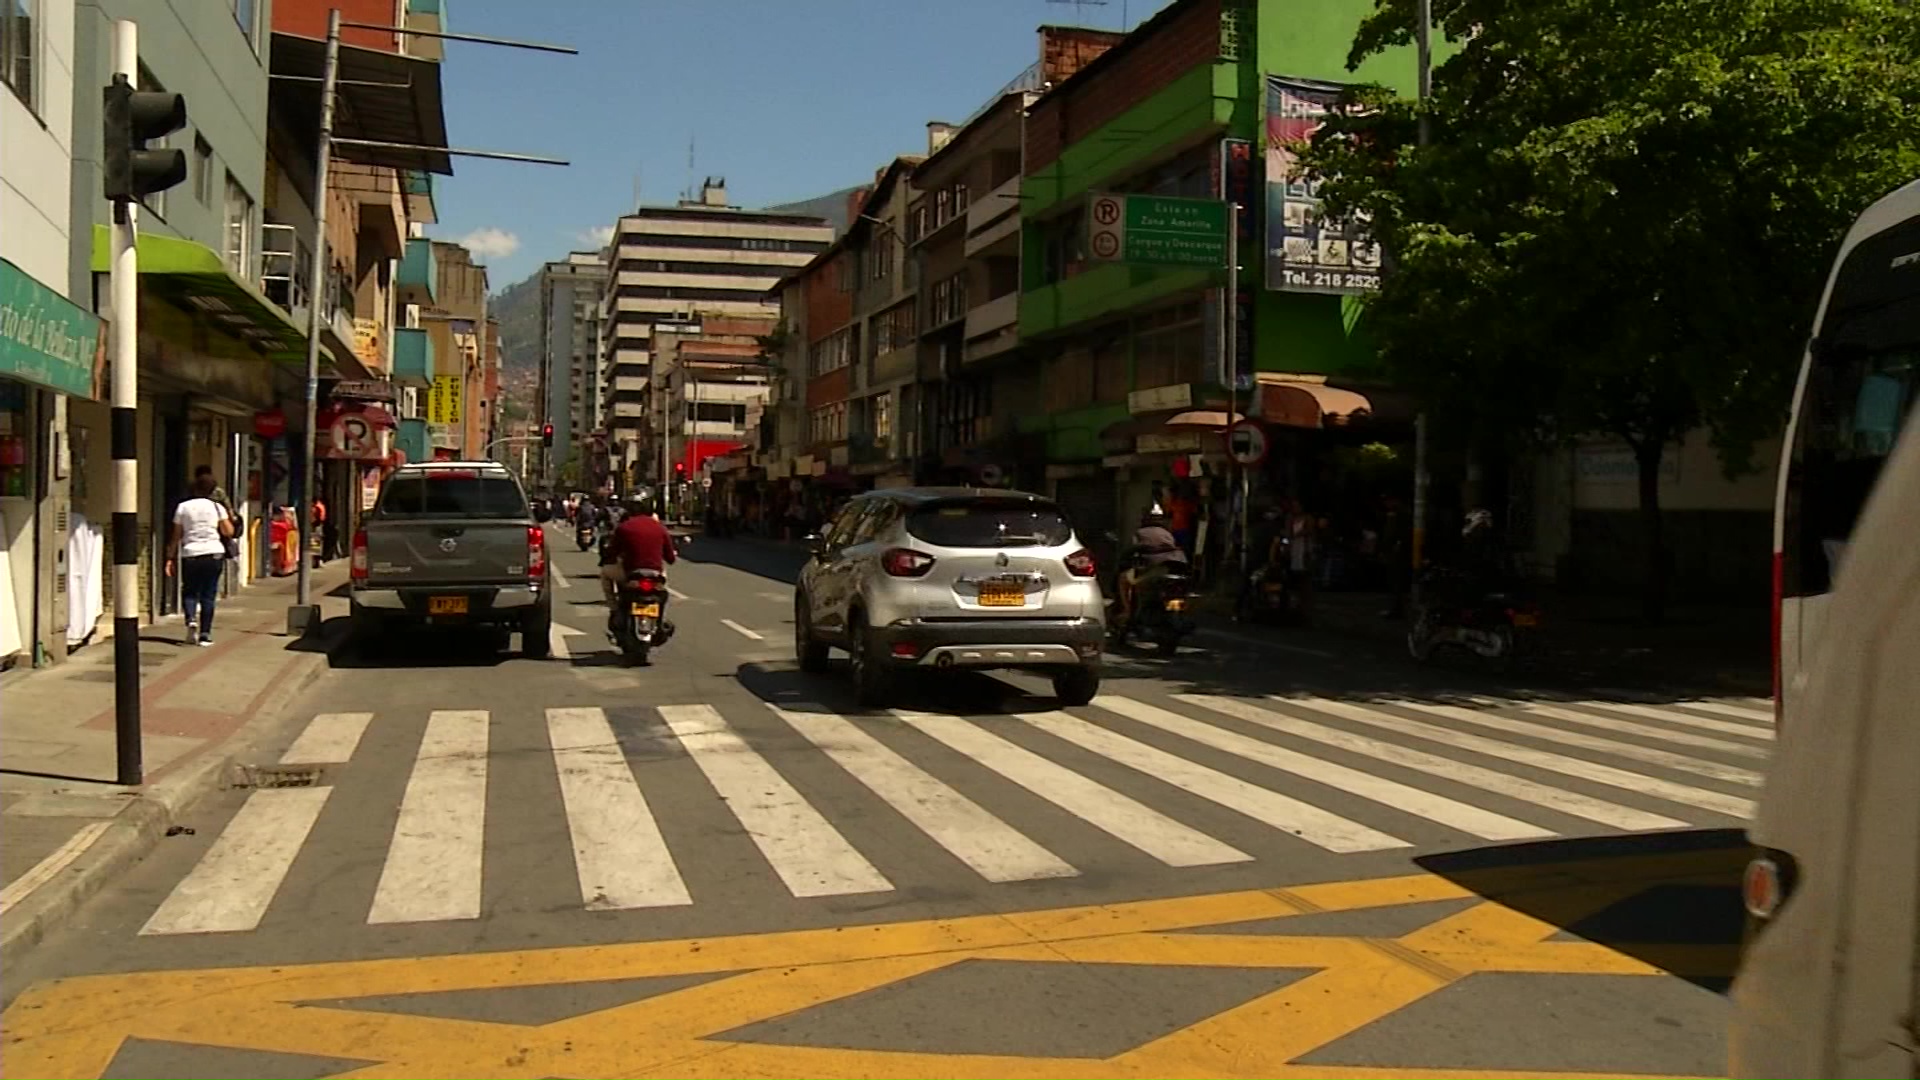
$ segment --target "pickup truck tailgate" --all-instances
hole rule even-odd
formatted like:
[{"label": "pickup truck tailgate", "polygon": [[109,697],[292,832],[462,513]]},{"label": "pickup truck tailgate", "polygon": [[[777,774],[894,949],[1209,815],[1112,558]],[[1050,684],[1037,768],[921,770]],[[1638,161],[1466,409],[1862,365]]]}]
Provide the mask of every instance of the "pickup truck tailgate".
[{"label": "pickup truck tailgate", "polygon": [[524,581],[528,570],[528,528],[520,523],[441,519],[379,522],[370,522],[367,531],[369,584],[395,586],[412,583],[424,585],[498,583]]}]

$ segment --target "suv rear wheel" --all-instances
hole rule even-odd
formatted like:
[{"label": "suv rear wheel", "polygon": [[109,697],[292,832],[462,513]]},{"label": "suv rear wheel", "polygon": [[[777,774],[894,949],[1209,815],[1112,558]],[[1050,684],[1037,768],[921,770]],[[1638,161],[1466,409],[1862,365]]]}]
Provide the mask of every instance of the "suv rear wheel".
[{"label": "suv rear wheel", "polygon": [[1052,683],[1056,695],[1065,706],[1085,706],[1098,694],[1100,679],[1098,672],[1091,667],[1076,667],[1063,670],[1052,676]]},{"label": "suv rear wheel", "polygon": [[860,706],[871,708],[884,706],[891,695],[891,673],[885,666],[887,660],[875,656],[873,640],[863,618],[856,614],[849,620],[847,642],[856,701]]},{"label": "suv rear wheel", "polygon": [[818,640],[811,625],[810,603],[804,594],[796,592],[794,612],[794,641],[796,657],[801,671],[811,673],[821,673],[827,671],[829,647]]}]

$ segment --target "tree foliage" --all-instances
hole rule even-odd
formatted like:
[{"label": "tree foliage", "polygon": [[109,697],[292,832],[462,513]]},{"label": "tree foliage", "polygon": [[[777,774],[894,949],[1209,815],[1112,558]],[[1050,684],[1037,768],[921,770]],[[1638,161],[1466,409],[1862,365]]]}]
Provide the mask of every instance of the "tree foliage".
[{"label": "tree foliage", "polygon": [[[1436,24],[1457,50],[1434,69],[1430,146],[1415,145],[1419,106],[1374,86],[1354,92],[1365,110],[1330,121],[1307,154],[1331,211],[1362,211],[1395,262],[1368,315],[1389,371],[1442,407],[1554,439],[1605,431],[1626,441],[1657,470],[1660,447],[1700,424],[1710,429],[1730,469],[1744,465],[1754,442],[1777,431],[1830,260],[1847,224],[1871,201],[1920,174],[1920,9],[1907,0],[1433,0]],[[1349,65],[1412,40],[1414,0],[1380,0],[1354,41]]]}]

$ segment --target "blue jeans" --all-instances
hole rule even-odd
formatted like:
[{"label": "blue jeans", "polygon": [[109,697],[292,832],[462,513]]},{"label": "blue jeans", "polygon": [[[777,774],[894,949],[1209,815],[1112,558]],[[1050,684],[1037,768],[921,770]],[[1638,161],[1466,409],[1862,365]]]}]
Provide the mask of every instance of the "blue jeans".
[{"label": "blue jeans", "polygon": [[224,557],[219,554],[184,558],[180,563],[182,584],[182,607],[186,622],[197,627],[201,638],[210,638],[218,592],[224,568]]}]

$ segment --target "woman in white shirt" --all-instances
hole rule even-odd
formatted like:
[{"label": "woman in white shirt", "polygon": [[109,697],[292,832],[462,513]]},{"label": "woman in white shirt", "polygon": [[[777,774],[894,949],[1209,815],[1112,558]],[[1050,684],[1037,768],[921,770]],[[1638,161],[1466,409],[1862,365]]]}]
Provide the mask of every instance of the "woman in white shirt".
[{"label": "woman in white shirt", "polygon": [[217,596],[226,554],[225,540],[233,536],[232,520],[224,507],[212,497],[216,486],[211,474],[196,476],[192,496],[181,503],[175,511],[170,552],[164,569],[170,577],[174,572],[177,557],[182,585],[182,606],[186,622],[185,641],[205,647],[213,644],[211,632]]}]

